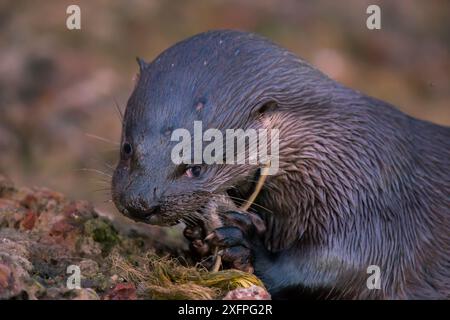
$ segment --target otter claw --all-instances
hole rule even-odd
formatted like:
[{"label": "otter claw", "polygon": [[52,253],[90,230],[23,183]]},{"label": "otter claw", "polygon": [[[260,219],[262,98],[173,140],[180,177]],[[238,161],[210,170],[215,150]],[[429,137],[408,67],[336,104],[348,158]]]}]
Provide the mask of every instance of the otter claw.
[{"label": "otter claw", "polygon": [[199,239],[195,239],[197,240],[192,241],[189,246],[192,252],[194,252],[196,256],[200,257],[201,258],[206,256],[210,254],[210,246],[206,243],[203,241]]},{"label": "otter claw", "polygon": [[256,214],[249,212],[227,211],[223,216],[224,221],[226,225],[233,225],[239,227],[243,232],[248,233],[252,235],[255,233],[258,235],[262,235],[266,229],[264,221]]},{"label": "otter claw", "polygon": [[205,239],[206,242],[214,246],[221,247],[231,247],[239,245],[249,248],[250,246],[245,238],[243,233],[239,228],[235,227],[220,227],[207,236]]},{"label": "otter claw", "polygon": [[183,234],[187,239],[191,241],[204,238],[203,237],[203,229],[199,226],[196,226],[192,227],[186,227],[183,232]]}]

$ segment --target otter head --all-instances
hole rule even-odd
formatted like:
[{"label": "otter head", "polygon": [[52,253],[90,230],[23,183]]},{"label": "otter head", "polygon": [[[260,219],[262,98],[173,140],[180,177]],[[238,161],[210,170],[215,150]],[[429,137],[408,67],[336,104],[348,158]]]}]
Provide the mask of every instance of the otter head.
[{"label": "otter head", "polygon": [[[180,141],[173,141],[174,130],[183,129],[190,133],[194,145],[194,121],[200,121],[204,133],[208,129],[216,129],[223,133],[225,143],[226,129],[279,129],[294,100],[295,88],[304,87],[304,83],[293,83],[294,74],[303,70],[314,70],[285,50],[256,35],[233,31],[214,31],[195,36],[179,43],[164,52],[149,64],[139,60],[140,72],[136,86],[128,101],[124,117],[119,162],[113,176],[112,189],[113,200],[119,210],[129,217],[152,224],[169,225],[195,218],[199,210],[215,195],[229,193],[243,200],[251,193],[262,163],[227,164],[177,163],[173,158],[173,149]],[[280,130],[280,149],[283,138]],[[203,142],[203,149],[209,144]]]}]

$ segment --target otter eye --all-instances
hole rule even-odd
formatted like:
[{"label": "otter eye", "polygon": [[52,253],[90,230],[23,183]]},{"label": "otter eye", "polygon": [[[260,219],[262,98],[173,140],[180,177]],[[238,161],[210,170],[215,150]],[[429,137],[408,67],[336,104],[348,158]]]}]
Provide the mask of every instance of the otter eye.
[{"label": "otter eye", "polygon": [[122,155],[124,160],[126,160],[130,158],[133,152],[133,149],[130,143],[126,142],[122,145]]},{"label": "otter eye", "polygon": [[199,177],[201,172],[201,166],[191,166],[193,167],[188,167],[185,172],[185,175],[190,178],[195,177]]}]

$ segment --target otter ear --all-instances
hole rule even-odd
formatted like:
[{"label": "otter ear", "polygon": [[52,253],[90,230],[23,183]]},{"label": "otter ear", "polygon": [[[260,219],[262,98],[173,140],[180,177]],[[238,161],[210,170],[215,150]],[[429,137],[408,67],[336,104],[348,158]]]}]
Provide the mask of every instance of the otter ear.
[{"label": "otter ear", "polygon": [[134,83],[135,87],[136,87],[143,70],[149,65],[141,58],[137,57],[136,56],[136,60],[139,66],[139,71],[133,78]]},{"label": "otter ear", "polygon": [[136,60],[139,66],[140,70],[141,73],[148,65],[142,58],[138,57],[136,57]]},{"label": "otter ear", "polygon": [[260,104],[258,104],[252,113],[255,115],[260,116],[264,114],[272,112],[277,110],[278,109],[278,105],[276,101],[270,100],[271,101],[264,102]]}]

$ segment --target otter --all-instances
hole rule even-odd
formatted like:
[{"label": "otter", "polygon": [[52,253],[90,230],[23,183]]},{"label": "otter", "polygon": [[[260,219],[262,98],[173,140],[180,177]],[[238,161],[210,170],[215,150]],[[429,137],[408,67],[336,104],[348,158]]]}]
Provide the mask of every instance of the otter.
[{"label": "otter", "polygon": [[[450,128],[414,118],[403,113],[390,104],[341,85],[292,53],[258,35],[238,31],[220,30],[199,34],[178,43],[161,54],[150,64],[139,59],[139,77],[127,104],[124,116],[120,158],[112,180],[113,200],[119,211],[135,220],[153,224],[173,225],[183,221],[187,224],[185,234],[198,254],[209,255],[211,245],[220,247],[224,265],[252,271],[262,280],[274,298],[369,299],[450,299]],[[252,193],[261,169],[260,165],[201,165],[174,164],[170,157],[174,142],[169,137],[176,128],[192,129],[193,121],[202,121],[205,128],[275,128],[279,129],[279,169],[276,174],[269,176],[249,212],[241,212],[238,205]],[[211,232],[204,232],[202,211],[217,197],[222,198],[226,195],[235,203],[215,216],[224,222]],[[372,266],[379,270],[376,286],[369,286]]]}]

